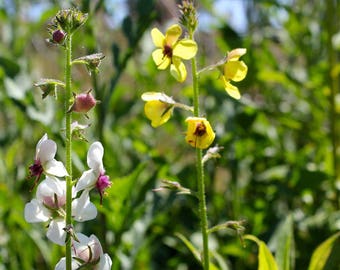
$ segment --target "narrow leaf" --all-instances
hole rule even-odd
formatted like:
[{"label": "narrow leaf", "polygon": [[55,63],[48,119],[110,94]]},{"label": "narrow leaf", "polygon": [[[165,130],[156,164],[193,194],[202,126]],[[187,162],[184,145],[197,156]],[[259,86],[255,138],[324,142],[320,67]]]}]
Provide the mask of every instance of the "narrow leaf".
[{"label": "narrow leaf", "polygon": [[278,270],[278,267],[276,262],[273,256],[268,248],[264,242],[260,240],[256,237],[252,235],[247,235],[243,238],[250,240],[254,242],[258,245],[259,249],[258,259],[259,263],[258,266],[258,270]]},{"label": "narrow leaf", "polygon": [[314,250],[310,263],[308,270],[323,270],[325,266],[326,265],[330,255],[333,247],[340,235],[340,232],[337,233],[330,237],[322,243]]}]

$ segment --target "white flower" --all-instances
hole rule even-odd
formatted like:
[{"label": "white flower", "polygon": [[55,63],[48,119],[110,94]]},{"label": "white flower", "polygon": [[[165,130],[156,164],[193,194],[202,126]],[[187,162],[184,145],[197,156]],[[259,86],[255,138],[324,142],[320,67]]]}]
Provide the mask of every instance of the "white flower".
[{"label": "white flower", "polygon": [[[26,221],[31,223],[42,222],[49,222],[48,229],[46,234],[48,238],[53,242],[60,245],[65,245],[66,233],[64,229],[66,226],[65,219],[66,211],[65,213],[66,195],[66,182],[52,177],[47,176],[45,180],[41,182],[38,186],[36,194],[36,198],[31,200],[32,201],[26,204],[24,213]],[[72,214],[75,220],[81,222],[96,218],[97,210],[94,204],[90,202],[88,192],[84,191],[79,198],[73,200],[72,205]],[[72,193],[72,197],[74,197],[75,193],[73,189]]]},{"label": "white flower", "polygon": [[68,174],[62,162],[58,161],[54,158],[56,154],[57,148],[56,144],[53,140],[49,140],[46,133],[38,142],[36,148],[36,153],[35,157],[34,164],[29,167],[31,177],[36,177],[36,184],[43,172],[47,175],[59,177],[63,177],[68,175]]},{"label": "white flower", "polygon": [[[72,264],[72,270],[84,265],[92,266],[94,267],[90,269],[99,270],[110,270],[112,265],[112,261],[108,254],[104,254],[100,243],[98,239],[94,234],[88,237],[81,233],[77,233],[77,237],[79,241],[73,241],[72,246],[73,244],[72,252],[73,250],[72,259],[73,257]],[[55,268],[55,270],[66,270],[66,262],[64,257],[58,263]]]},{"label": "white flower", "polygon": [[82,174],[75,187],[75,193],[85,189],[89,190],[95,187],[97,188],[101,197],[101,201],[105,189],[111,185],[109,178],[105,173],[105,170],[103,165],[103,161],[102,161],[104,153],[104,148],[100,142],[94,142],[90,147],[88,151],[87,158],[87,163],[90,169],[86,171]]},{"label": "white flower", "polygon": [[[36,195],[37,198],[26,204],[24,212],[25,220],[30,223],[43,222],[50,221],[46,235],[47,235],[48,239],[57,244],[61,245],[65,245],[66,232],[62,229],[66,226],[63,214],[64,216],[64,207],[66,200],[66,182],[47,176],[46,179],[39,184]],[[53,219],[53,217],[57,217]]]}]

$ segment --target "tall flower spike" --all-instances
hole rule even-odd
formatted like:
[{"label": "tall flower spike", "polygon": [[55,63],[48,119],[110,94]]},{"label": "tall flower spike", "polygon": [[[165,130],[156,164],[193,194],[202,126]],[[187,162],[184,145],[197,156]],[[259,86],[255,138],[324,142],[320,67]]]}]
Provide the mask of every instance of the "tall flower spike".
[{"label": "tall flower spike", "polygon": [[184,39],[178,40],[182,33],[182,30],[180,26],[176,24],[174,24],[167,29],[165,36],[156,28],[153,28],[151,32],[152,39],[154,44],[157,48],[152,54],[153,59],[159,70],[163,70],[167,68],[170,64],[170,73],[177,81],[182,82],[186,79],[187,73],[185,66],[181,59],[189,60],[195,56],[197,51],[197,45],[194,40],[188,39]]},{"label": "tall flower spike", "polygon": [[242,80],[246,77],[248,69],[247,65],[242,61],[238,59],[246,53],[246,49],[242,48],[237,48],[239,49],[235,49],[228,53],[226,60],[222,67],[222,73],[221,77],[220,77],[224,85],[224,87],[228,94],[232,97],[236,99],[240,99],[241,97],[240,93],[237,87],[231,84],[230,81],[238,82]]},{"label": "tall flower spike", "polygon": [[205,149],[209,147],[212,143],[215,137],[215,134],[211,127],[210,123],[204,118],[200,117],[188,117],[186,120],[188,127],[186,135],[186,142],[192,146],[196,148]]},{"label": "tall flower spike", "polygon": [[87,163],[90,169],[86,171],[82,174],[75,187],[75,191],[78,192],[85,189],[90,190],[93,188],[96,188],[100,194],[101,202],[102,204],[102,200],[104,193],[105,189],[109,187],[111,183],[109,179],[109,176],[105,175],[105,171],[102,160],[103,159],[104,149],[100,142],[94,142],[90,147],[88,151],[87,158]]},{"label": "tall flower spike", "polygon": [[36,177],[34,184],[35,186],[44,172],[47,175],[59,177],[64,177],[68,175],[68,174],[62,162],[55,160],[54,158],[56,154],[57,147],[56,143],[52,140],[48,139],[47,133],[37,143],[36,149],[36,153],[34,161],[34,164],[29,167],[30,173],[30,177]]}]

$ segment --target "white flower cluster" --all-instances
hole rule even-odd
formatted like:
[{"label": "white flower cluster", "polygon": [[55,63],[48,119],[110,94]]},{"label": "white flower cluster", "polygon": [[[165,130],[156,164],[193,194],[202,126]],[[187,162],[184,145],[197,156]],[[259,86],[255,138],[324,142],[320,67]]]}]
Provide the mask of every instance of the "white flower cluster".
[{"label": "white flower cluster", "polygon": [[[65,220],[66,214],[66,182],[64,178],[69,175],[62,162],[55,160],[57,145],[53,140],[49,140],[46,133],[39,141],[36,148],[36,153],[34,163],[30,168],[31,176],[36,177],[36,185],[42,175],[45,175],[45,179],[37,186],[36,197],[26,204],[24,212],[25,220],[30,223],[43,222],[48,222],[48,227],[46,235],[49,240],[59,245],[64,245],[67,237],[67,225]],[[98,189],[102,202],[102,197],[106,188],[110,186],[109,176],[105,175],[105,170],[102,162],[104,151],[102,144],[99,142],[94,142],[90,147],[87,156],[87,163],[90,169],[85,171],[72,189],[72,217],[74,221],[82,222],[96,218],[97,214],[97,210],[94,204],[90,200],[89,194],[90,190],[94,188]],[[72,237],[73,254],[72,269],[77,269],[81,266],[92,266],[91,269],[110,270],[112,262],[109,256],[103,253],[99,240],[92,234],[89,238],[80,233],[76,233],[76,237]],[[66,269],[64,257],[56,264],[56,270]]]}]

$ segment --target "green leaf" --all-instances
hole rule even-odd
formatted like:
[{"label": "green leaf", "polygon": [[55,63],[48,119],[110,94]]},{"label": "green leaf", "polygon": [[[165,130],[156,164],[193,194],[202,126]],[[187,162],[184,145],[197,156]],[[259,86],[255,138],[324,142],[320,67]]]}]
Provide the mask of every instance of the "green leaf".
[{"label": "green leaf", "polygon": [[175,233],[175,236],[179,238],[187,247],[191,252],[197,261],[201,263],[201,260],[200,253],[196,248],[185,236],[180,233],[176,232],[178,233]]},{"label": "green leaf", "polygon": [[293,224],[293,218],[291,214],[290,214],[281,222],[275,231],[269,243],[269,246],[276,246],[275,258],[277,262],[278,266],[280,270],[287,270],[294,269],[294,247]]},{"label": "green leaf", "polygon": [[[178,233],[175,233],[175,236],[179,238],[186,246],[191,252],[197,261],[201,264],[201,255],[199,251],[196,248],[185,236],[180,233],[176,232]],[[210,261],[209,268],[211,270],[219,270],[219,268],[211,262]]]},{"label": "green leaf", "polygon": [[278,270],[278,267],[276,262],[273,256],[268,248],[264,242],[260,240],[255,236],[251,235],[247,235],[243,238],[250,240],[254,242],[258,245],[259,249],[258,259],[259,263],[258,266],[258,270]]},{"label": "green leaf", "polygon": [[318,246],[314,251],[312,255],[312,256],[308,270],[321,270],[326,269],[325,267],[330,256],[334,245],[339,238],[340,234],[340,232],[337,233],[330,237]]}]

